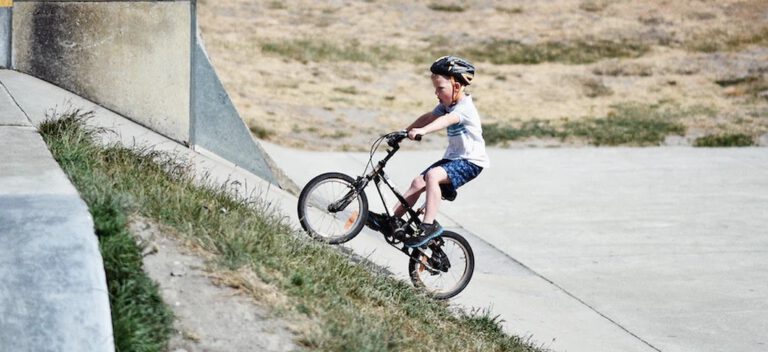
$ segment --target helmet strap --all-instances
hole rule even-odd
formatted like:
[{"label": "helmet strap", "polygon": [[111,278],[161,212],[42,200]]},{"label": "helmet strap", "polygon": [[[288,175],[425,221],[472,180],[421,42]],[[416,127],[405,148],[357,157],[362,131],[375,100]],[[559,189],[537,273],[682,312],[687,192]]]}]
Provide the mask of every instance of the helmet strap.
[{"label": "helmet strap", "polygon": [[459,99],[459,96],[461,92],[461,89],[456,89],[455,87],[456,81],[454,77],[450,76],[451,85],[452,89],[452,101],[450,105],[451,106],[452,106],[456,105]]}]

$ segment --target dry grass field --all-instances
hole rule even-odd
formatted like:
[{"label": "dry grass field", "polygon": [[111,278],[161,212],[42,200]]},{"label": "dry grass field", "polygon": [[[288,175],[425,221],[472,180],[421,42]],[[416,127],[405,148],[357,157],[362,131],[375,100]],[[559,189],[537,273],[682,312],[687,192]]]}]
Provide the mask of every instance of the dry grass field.
[{"label": "dry grass field", "polygon": [[[759,142],[768,132],[768,2],[764,0],[612,0],[482,1],[304,1],[202,0],[198,2],[199,25],[212,61],[240,112],[256,136],[282,145],[317,150],[364,150],[378,134],[402,128],[436,104],[427,69],[434,59],[445,54],[462,55],[475,63],[479,72],[471,89],[484,123],[489,144],[511,146],[695,144],[699,141],[738,138]],[[440,147],[445,139],[432,136],[426,145]]]}]

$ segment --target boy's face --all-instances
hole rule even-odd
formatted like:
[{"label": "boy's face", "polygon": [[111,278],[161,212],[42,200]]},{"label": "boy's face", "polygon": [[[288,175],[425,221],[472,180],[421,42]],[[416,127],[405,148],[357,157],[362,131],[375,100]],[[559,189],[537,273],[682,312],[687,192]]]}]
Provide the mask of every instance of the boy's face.
[{"label": "boy's face", "polygon": [[461,85],[457,82],[452,83],[450,79],[440,75],[433,74],[431,77],[433,85],[435,89],[435,94],[442,105],[446,106],[450,106],[453,100],[455,89],[460,89]]}]

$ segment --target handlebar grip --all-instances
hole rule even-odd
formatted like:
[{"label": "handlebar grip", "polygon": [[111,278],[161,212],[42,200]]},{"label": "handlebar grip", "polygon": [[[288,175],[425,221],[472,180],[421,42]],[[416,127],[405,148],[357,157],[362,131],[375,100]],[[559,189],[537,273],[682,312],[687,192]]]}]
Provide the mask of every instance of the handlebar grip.
[{"label": "handlebar grip", "polygon": [[417,135],[413,138],[417,141],[421,141],[422,140],[422,136],[424,135],[419,135],[421,134]]}]

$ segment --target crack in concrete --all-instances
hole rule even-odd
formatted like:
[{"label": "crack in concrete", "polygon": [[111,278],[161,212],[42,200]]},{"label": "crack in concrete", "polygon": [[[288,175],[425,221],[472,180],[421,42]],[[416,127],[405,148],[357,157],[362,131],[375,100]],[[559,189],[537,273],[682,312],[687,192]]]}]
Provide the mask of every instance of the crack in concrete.
[{"label": "crack in concrete", "polygon": [[22,113],[26,118],[30,125],[30,126],[34,126],[34,125],[28,114],[26,112],[19,104],[13,95],[10,91],[5,85],[2,81],[0,81],[0,85],[5,91],[11,99],[16,106]]}]

